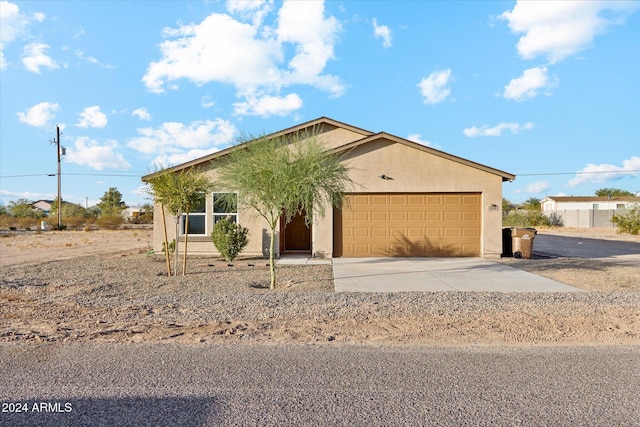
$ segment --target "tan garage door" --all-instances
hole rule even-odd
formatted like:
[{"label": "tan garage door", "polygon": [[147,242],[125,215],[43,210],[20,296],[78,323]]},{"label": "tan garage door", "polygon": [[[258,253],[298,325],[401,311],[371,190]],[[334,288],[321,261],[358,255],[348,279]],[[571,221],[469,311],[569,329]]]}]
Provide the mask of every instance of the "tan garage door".
[{"label": "tan garage door", "polygon": [[476,193],[427,193],[425,194],[352,194],[347,196],[345,205],[338,214],[335,226],[341,228],[342,233],[337,229],[337,255],[356,257],[377,256],[480,256],[481,220],[480,216],[481,196]]}]

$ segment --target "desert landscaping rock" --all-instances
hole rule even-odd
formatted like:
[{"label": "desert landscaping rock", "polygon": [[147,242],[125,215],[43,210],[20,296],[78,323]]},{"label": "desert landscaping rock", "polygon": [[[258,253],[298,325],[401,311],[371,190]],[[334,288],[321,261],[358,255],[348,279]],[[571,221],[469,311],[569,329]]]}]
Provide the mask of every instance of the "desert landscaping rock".
[{"label": "desert landscaping rock", "polygon": [[640,294],[638,285],[639,267],[624,266],[613,290],[609,278],[617,271],[615,266],[595,264],[589,266],[563,260],[518,260],[518,266],[582,288],[607,292],[522,294],[496,293],[461,293],[455,292],[354,294],[333,292],[332,269],[330,265],[282,265],[277,267],[278,289],[268,290],[269,272],[263,260],[241,259],[231,265],[215,258],[195,257],[190,258],[186,276],[167,277],[164,257],[131,248],[124,252],[90,255],[26,265],[20,264],[3,267],[0,285],[0,340],[12,342],[174,342],[197,343],[207,342],[302,343],[329,342],[358,343],[413,343],[465,344],[474,343],[570,344],[581,343],[640,343]]}]

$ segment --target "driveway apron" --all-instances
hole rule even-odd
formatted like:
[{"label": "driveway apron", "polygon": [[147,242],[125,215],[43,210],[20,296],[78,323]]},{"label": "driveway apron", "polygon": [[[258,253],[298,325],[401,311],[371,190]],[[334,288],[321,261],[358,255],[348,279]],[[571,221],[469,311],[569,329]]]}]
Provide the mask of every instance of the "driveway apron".
[{"label": "driveway apron", "polygon": [[450,291],[493,292],[580,292],[580,289],[496,262],[478,258],[333,258],[335,292],[405,292],[418,291],[427,292]]}]

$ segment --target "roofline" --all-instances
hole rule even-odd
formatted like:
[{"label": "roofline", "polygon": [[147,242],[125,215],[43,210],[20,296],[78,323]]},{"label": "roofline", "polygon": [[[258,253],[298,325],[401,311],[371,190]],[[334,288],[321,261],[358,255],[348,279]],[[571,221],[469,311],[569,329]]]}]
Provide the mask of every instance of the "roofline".
[{"label": "roofline", "polygon": [[[269,139],[300,131],[323,124],[327,124],[352,131],[360,134],[364,136],[369,136],[374,134],[373,132],[354,126],[323,116],[316,119],[293,126],[273,133],[262,136],[261,138]],[[202,164],[223,156],[255,140],[256,139],[236,145],[233,145],[222,150],[167,168],[166,171],[175,172]],[[142,176],[142,181],[146,182],[159,172],[155,172]]]},{"label": "roofline", "polygon": [[328,151],[329,154],[338,154],[356,148],[360,146],[379,139],[386,139],[413,148],[423,151],[436,156],[468,166],[496,175],[501,176],[503,182],[515,180],[516,176],[513,174],[497,169],[475,162],[414,142],[385,132],[380,132],[333,149]]},{"label": "roofline", "polygon": [[624,201],[635,202],[640,201],[640,197],[636,196],[614,196],[610,197],[606,196],[548,196],[541,200],[542,202],[546,200],[563,201]]}]

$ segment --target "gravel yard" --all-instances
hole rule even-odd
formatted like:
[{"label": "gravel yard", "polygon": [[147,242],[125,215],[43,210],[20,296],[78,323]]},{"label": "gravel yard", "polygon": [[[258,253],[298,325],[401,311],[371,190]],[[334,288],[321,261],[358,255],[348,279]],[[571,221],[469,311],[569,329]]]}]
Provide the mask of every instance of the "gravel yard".
[{"label": "gravel yard", "polygon": [[[333,292],[332,270],[330,265],[283,265],[278,267],[278,290],[268,290],[269,271],[264,259],[245,259],[229,264],[212,258],[190,258],[187,277],[166,277],[163,257],[145,254],[146,235],[129,233],[124,251],[75,256],[58,260],[43,260],[35,253],[36,243],[30,247],[36,262],[3,263],[0,284],[0,340],[7,342],[57,342],[80,341],[145,342],[225,342],[284,343],[345,342],[354,343],[521,344],[640,343],[640,266],[609,263],[603,261],[566,259],[502,260],[507,264],[555,279],[592,292],[527,294],[442,292],[434,293],[337,294]],[[2,252],[25,243],[19,236],[2,239]],[[88,233],[77,232],[68,239],[89,239]]]}]

